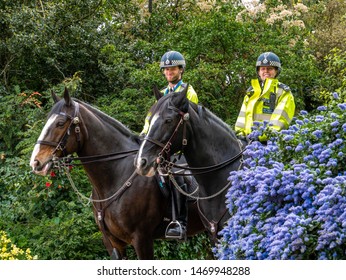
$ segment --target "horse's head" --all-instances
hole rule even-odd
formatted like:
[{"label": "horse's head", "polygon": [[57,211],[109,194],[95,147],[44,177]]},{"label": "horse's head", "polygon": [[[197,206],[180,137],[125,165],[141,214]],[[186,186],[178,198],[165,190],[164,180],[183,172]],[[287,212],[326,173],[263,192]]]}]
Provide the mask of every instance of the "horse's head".
[{"label": "horse's head", "polygon": [[53,159],[68,155],[77,151],[81,141],[79,122],[79,103],[74,102],[65,88],[64,96],[61,100],[52,92],[52,96],[55,103],[48,116],[48,119],[37,141],[31,156],[30,165],[34,173],[45,176],[52,166]]},{"label": "horse's head", "polygon": [[[171,93],[159,99],[151,108],[150,126],[147,134],[142,143],[135,162],[136,167],[139,174],[147,176],[153,176],[159,164],[165,159],[169,159],[170,156],[182,149],[188,133],[186,126],[189,116],[188,112],[190,103],[186,95],[187,93],[188,86],[181,92]],[[158,93],[154,95],[158,96]]]}]

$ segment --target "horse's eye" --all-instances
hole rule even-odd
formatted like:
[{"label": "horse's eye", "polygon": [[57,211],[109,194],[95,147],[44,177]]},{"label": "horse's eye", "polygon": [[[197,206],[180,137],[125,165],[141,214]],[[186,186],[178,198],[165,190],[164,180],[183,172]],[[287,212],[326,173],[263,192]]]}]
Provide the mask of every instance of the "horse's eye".
[{"label": "horse's eye", "polygon": [[170,119],[166,119],[165,122],[166,123],[171,123],[172,121],[172,119],[168,118]]},{"label": "horse's eye", "polygon": [[65,123],[65,121],[61,120],[59,120],[56,125],[58,127],[63,127]]}]

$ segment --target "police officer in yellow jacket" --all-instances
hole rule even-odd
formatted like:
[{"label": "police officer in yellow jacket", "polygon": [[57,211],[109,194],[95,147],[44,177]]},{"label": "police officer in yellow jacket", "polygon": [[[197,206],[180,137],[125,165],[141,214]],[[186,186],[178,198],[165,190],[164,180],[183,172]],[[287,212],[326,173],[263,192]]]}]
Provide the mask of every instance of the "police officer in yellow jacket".
[{"label": "police officer in yellow jacket", "polygon": [[[185,60],[182,54],[176,51],[168,51],[162,57],[160,63],[160,71],[165,77],[168,83],[167,87],[162,89],[161,92],[165,95],[170,93],[183,91],[187,84],[183,83],[182,78],[186,64]],[[175,208],[177,220],[169,225],[166,231],[166,238],[182,239],[186,239],[187,215],[187,198],[174,187],[172,189],[172,193],[174,200]],[[198,104],[198,98],[196,92],[190,84],[187,93],[187,98],[192,102]],[[140,135],[143,136],[147,134],[150,125],[149,121],[151,116],[149,111],[146,117],[143,129]],[[176,176],[174,180],[179,184],[181,189],[186,192],[186,184],[181,176]]]},{"label": "police officer in yellow jacket", "polygon": [[[271,126],[270,127],[278,131],[288,128],[289,125],[295,113],[295,105],[294,98],[289,87],[283,83],[279,82],[277,78],[281,71],[281,63],[279,57],[272,52],[264,52],[258,58],[256,64],[256,70],[258,78],[251,80],[251,87],[248,89],[243,101],[242,106],[235,125],[235,130],[238,135],[246,136],[251,133],[254,120],[259,122],[268,121]],[[266,140],[265,136],[259,140]]]},{"label": "police officer in yellow jacket", "polygon": [[[164,54],[161,59],[160,64],[160,71],[165,77],[168,83],[167,87],[162,89],[161,91],[164,95],[168,94],[172,92],[180,92],[188,85],[182,82],[182,76],[185,70],[186,64],[185,60],[183,56],[180,52],[174,51],[169,51]],[[192,102],[198,104],[198,97],[195,91],[190,84],[187,93],[187,98]],[[149,120],[151,116],[149,112],[146,117],[144,126],[141,135],[147,134],[149,127]]]}]

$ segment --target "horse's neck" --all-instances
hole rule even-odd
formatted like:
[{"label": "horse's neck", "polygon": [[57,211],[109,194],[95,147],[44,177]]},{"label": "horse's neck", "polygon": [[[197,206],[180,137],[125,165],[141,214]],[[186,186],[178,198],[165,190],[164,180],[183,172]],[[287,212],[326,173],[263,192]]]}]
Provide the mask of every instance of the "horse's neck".
[{"label": "horse's neck", "polygon": [[[241,144],[232,132],[225,128],[225,126],[221,125],[216,121],[207,122],[207,124],[200,121],[195,121],[191,127],[192,134],[188,141],[188,145],[184,153],[189,166],[198,168],[199,167],[212,167],[230,159],[238,155],[241,151]],[[227,183],[227,179],[231,170],[236,170],[239,166],[239,158],[225,167],[209,173],[205,173],[195,176],[199,184],[205,187],[206,193],[218,191]]]},{"label": "horse's neck", "polygon": [[[81,157],[88,157],[104,155],[108,155],[121,154],[125,152],[138,149],[139,145],[134,139],[129,132],[122,128],[117,129],[117,125],[107,123],[96,118],[89,118],[85,120],[84,134],[88,136],[84,141],[82,149],[78,154]],[[114,192],[114,190],[120,187],[131,175],[134,171],[133,160],[134,154],[123,154],[124,156],[118,159],[107,159],[84,164],[84,168],[93,185],[98,191],[100,195],[108,196],[110,192]],[[86,161],[92,161],[89,157]]]},{"label": "horse's neck", "polygon": [[139,144],[135,141],[132,133],[115,120],[111,119],[103,120],[93,113],[89,113],[85,118],[84,123],[85,134],[88,139],[84,141],[83,150],[80,152],[87,156],[105,154],[116,153],[139,148]]},{"label": "horse's neck", "polygon": [[225,196],[229,187],[229,183],[228,179],[230,171],[239,169],[241,156],[237,157],[242,150],[241,145],[235,135],[223,126],[213,121],[205,125],[201,124],[195,126],[192,130],[193,135],[189,138],[187,147],[184,153],[187,161],[190,167],[215,167],[220,164],[237,156],[235,160],[223,167],[210,172],[204,172],[202,169],[194,172],[199,174],[194,176],[199,186],[199,196],[202,198],[199,202],[200,209],[206,219],[211,223],[217,223],[219,227],[218,231],[222,225],[229,217],[229,213],[226,207]]},{"label": "horse's neck", "polygon": [[139,148],[139,144],[132,139],[124,135],[113,129],[111,130],[106,130],[99,134],[99,132],[95,134],[89,131],[89,137],[88,141],[84,145],[82,152],[84,156],[91,156],[107,154],[121,153],[127,151],[137,149]]},{"label": "horse's neck", "polygon": [[215,165],[236,155],[241,151],[241,146],[242,146],[233,132],[226,128],[226,124],[222,125],[217,121],[201,121],[197,119],[191,124],[191,132],[192,134],[189,138],[188,148],[185,150],[187,151],[190,163],[197,167]]}]

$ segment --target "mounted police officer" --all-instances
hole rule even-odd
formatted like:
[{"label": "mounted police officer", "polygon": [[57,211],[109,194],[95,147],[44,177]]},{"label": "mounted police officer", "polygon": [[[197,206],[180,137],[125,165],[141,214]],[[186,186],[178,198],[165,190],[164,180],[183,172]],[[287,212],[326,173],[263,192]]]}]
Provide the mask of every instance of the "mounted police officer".
[{"label": "mounted police officer", "polygon": [[[182,78],[186,65],[185,59],[181,53],[176,51],[167,51],[162,57],[160,63],[160,71],[166,79],[168,83],[167,87],[160,90],[165,95],[170,93],[183,91],[187,86],[183,81]],[[166,231],[166,238],[182,239],[186,239],[187,215],[187,197],[174,187],[172,187],[172,193],[174,201],[171,202],[175,204],[173,216],[176,216],[176,221],[173,221],[168,227]],[[189,84],[187,94],[187,98],[192,102],[198,104],[198,98],[196,93],[192,86]],[[143,129],[140,135],[142,136],[146,135],[149,129],[149,121],[151,116],[149,111],[146,117]],[[175,179],[182,190],[186,192],[186,184],[181,176],[176,176]]]},{"label": "mounted police officer", "polygon": [[[160,64],[160,70],[163,75],[166,79],[168,83],[167,87],[160,90],[164,95],[168,94],[172,92],[179,92],[183,90],[187,85],[183,82],[182,77],[185,70],[186,64],[185,60],[183,56],[180,52],[174,51],[169,51],[164,54],[161,59]],[[198,104],[198,99],[197,95],[195,91],[190,84],[187,93],[187,98],[192,102]],[[150,116],[150,112],[146,117],[144,126],[141,135],[146,135],[148,131],[149,127],[149,122]]]},{"label": "mounted police officer", "polygon": [[[235,130],[238,135],[245,136],[249,135],[252,130],[253,122],[257,121],[261,122],[268,121],[272,128],[278,131],[283,129],[287,129],[293,118],[295,111],[295,105],[294,98],[289,87],[283,83],[279,82],[277,78],[281,71],[281,63],[279,58],[274,52],[264,52],[258,58],[256,64],[256,70],[258,78],[251,80],[251,85],[247,91],[243,101],[242,106],[235,125]],[[267,138],[264,136],[258,140],[265,141]]]}]

